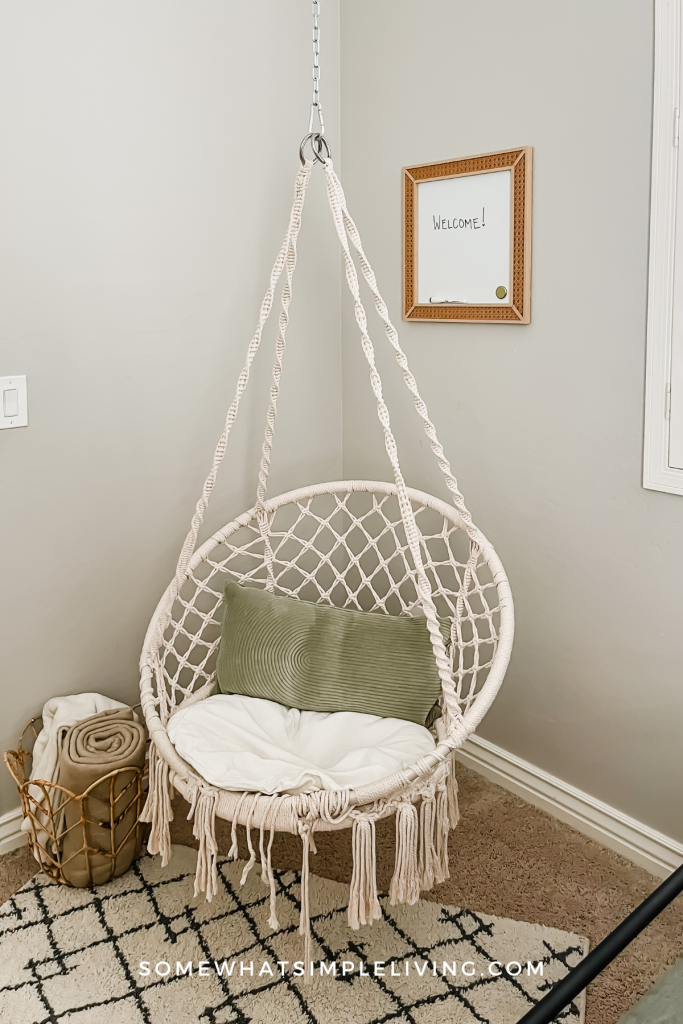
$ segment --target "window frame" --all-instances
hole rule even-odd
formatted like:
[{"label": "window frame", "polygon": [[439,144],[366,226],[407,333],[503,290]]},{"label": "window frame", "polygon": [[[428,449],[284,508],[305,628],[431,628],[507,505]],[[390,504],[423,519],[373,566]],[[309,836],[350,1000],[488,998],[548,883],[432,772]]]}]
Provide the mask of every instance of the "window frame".
[{"label": "window frame", "polygon": [[[673,326],[674,272],[676,249],[676,220],[680,106],[681,48],[681,0],[655,0],[654,92],[648,297],[643,487],[683,495],[683,470],[669,466],[669,455]],[[677,241],[683,259],[683,236]]]}]

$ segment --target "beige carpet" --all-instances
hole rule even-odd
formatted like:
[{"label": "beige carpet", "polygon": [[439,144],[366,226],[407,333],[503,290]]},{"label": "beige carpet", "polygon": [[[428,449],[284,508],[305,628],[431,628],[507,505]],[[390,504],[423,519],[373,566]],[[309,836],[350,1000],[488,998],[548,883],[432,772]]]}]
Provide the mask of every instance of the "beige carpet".
[{"label": "beige carpet", "polygon": [[[169,866],[162,868],[159,858],[142,857],[123,877],[93,890],[64,888],[37,874],[0,908],[0,1019],[17,1024],[46,1024],[62,1020],[75,1024],[388,1024],[513,1024],[587,952],[587,940],[570,933],[423,901],[394,907],[382,898],[382,920],[353,932],[347,924],[349,885],[311,876],[310,893],[314,964],[306,975],[299,931],[300,889],[298,872],[276,873],[278,926],[269,927],[269,890],[254,867],[243,886],[239,882],[245,862],[218,861],[219,892],[210,904],[193,894],[196,851],[175,845]],[[562,1017],[566,1024],[583,1024],[583,997]]]},{"label": "beige carpet", "polygon": [[[534,922],[587,936],[593,947],[657,886],[659,879],[460,765],[458,771],[463,815],[450,841],[451,879],[422,898],[456,906],[465,906],[478,913]],[[683,899],[679,899],[662,913],[588,989],[586,1024],[617,1024],[619,1018],[683,953]],[[340,881],[349,880],[350,854],[348,834],[320,834],[318,855],[312,859],[312,870],[324,877]],[[0,858],[0,903],[15,891],[34,873],[35,865],[23,849]],[[386,889],[393,866],[393,822],[379,823],[378,854],[380,881]],[[299,870],[301,849],[294,837],[278,836],[275,848],[275,867],[286,870]],[[178,803],[173,830],[174,842],[195,845],[185,811]],[[221,852],[229,850],[228,829],[221,830]]]}]

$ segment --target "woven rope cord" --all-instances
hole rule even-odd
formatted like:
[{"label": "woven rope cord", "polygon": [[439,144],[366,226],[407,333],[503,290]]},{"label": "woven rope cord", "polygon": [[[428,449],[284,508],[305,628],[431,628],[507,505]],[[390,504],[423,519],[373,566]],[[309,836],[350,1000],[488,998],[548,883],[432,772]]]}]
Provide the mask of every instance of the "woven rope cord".
[{"label": "woven rope cord", "polygon": [[[393,470],[404,527],[414,565],[419,599],[426,617],[434,654],[442,686],[444,711],[447,717],[449,737],[456,729],[456,722],[463,717],[455,694],[449,660],[441,633],[429,581],[425,572],[420,547],[420,536],[401,470],[396,442],[391,428],[389,412],[383,395],[381,378],[376,366],[373,346],[368,332],[367,317],[360,295],[358,278],[349,247],[347,232],[347,219],[344,215],[345,199],[341,184],[334,171],[330,160],[325,160],[325,166],[330,206],[343,254],[346,280],[354,302],[355,317],[360,331],[362,348],[369,366],[371,384],[376,401],[378,417],[384,432],[386,450]],[[374,292],[381,307],[387,309],[380,295],[371,269],[365,258],[366,280],[369,274],[374,284]],[[399,345],[396,333],[389,321],[387,312],[385,322],[396,337],[395,347]],[[442,452],[433,426],[427,417],[435,443]],[[412,375],[414,397],[421,402],[414,379]],[[462,507],[471,521],[460,495]],[[362,252],[358,238],[357,250]],[[401,352],[406,368],[407,361]]]},{"label": "woven rope cord", "polygon": [[362,273],[372,293],[377,312],[384,325],[387,338],[395,352],[397,361],[403,373],[404,381],[413,398],[416,410],[422,421],[424,430],[452,496],[453,502],[461,517],[471,544],[470,559],[459,601],[459,612],[462,613],[462,602],[467,594],[469,578],[478,558],[478,531],[474,524],[448,460],[436,433],[436,429],[429,416],[427,408],[418,390],[417,383],[410,369],[406,354],[401,348],[397,331],[390,319],[388,308],[380,293],[374,272],[364,252],[359,232],[348,210],[342,185],[333,168],[332,161],[328,159],[325,163],[326,173],[342,213],[346,232],[358,255]]},{"label": "woven rope cord", "polygon": [[[256,516],[264,543],[265,562],[268,576],[266,589],[272,592],[275,585],[273,573],[273,551],[270,543],[268,517],[264,510],[264,503],[266,494],[280,385],[286,341],[286,335],[292,291],[292,282],[297,260],[297,240],[301,224],[301,215],[302,205],[297,205],[295,200],[290,219],[287,250],[285,260],[285,282],[282,293],[278,335],[276,342],[275,360],[273,365],[269,404],[258,479],[256,510]],[[310,166],[308,166],[308,174],[310,179]]]},{"label": "woven rope cord", "polygon": [[325,162],[325,170],[343,217],[346,233],[358,255],[362,273],[372,293],[377,311],[385,327],[385,333],[396,354],[397,361],[403,372],[405,383],[414,400],[415,407],[423,423],[424,429],[453,498],[454,505],[460,514],[466,529],[472,540],[476,543],[478,534],[443,449],[436,433],[436,429],[429,416],[427,408],[418,390],[417,383],[409,367],[407,357],[400,345],[397,331],[390,319],[388,309],[379,291],[375,275],[364,251],[358,230],[348,210],[341,182],[334,171],[331,159]]}]

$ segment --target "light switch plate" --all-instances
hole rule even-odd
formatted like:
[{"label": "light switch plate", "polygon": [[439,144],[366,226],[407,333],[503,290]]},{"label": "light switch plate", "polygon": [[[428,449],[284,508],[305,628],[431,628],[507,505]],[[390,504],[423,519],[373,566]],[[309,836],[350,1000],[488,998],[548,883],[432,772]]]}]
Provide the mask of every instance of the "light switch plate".
[{"label": "light switch plate", "polygon": [[[28,426],[27,388],[27,380],[25,374],[5,377],[0,377],[0,429],[15,427]],[[16,414],[10,415],[5,415],[6,412],[14,413],[16,409]]]}]

